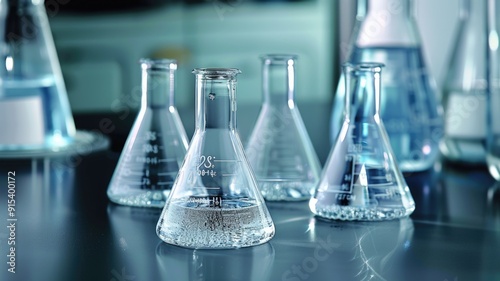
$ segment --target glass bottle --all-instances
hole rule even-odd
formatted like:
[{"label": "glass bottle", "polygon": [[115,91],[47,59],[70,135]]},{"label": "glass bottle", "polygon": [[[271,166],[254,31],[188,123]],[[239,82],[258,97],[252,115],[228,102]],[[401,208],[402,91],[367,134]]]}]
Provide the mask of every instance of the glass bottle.
[{"label": "glass bottle", "polygon": [[261,192],[266,200],[283,201],[309,200],[318,181],[321,167],[313,146],[303,122],[298,108],[294,100],[294,71],[296,56],[283,54],[281,55],[266,55],[262,57],[263,93],[263,103],[255,126],[251,134],[246,147],[246,153],[257,178]]},{"label": "glass bottle", "polygon": [[[435,82],[426,67],[416,23],[412,14],[412,0],[358,0],[357,16],[347,61],[352,63],[369,62],[379,62],[386,65],[382,83],[381,112],[394,153],[402,171],[420,171],[428,169],[432,166],[437,158],[439,142],[442,136],[443,126],[442,109],[437,99]],[[335,140],[340,131],[343,120],[343,101],[345,97],[344,78],[341,76],[334,99],[334,104],[331,119],[331,141]]]},{"label": "glass bottle", "polygon": [[314,194],[309,203],[311,211],[318,216],[331,219],[348,220],[383,220],[399,218],[408,216],[413,212],[415,205],[409,189],[394,157],[390,142],[380,115],[381,95],[380,89],[382,64],[374,63],[363,63],[359,64],[345,64],[343,70],[346,91],[345,100],[344,121],[340,132],[327,160],[319,183]]},{"label": "glass bottle", "polygon": [[157,234],[164,241],[170,244],[191,248],[212,248],[217,249],[246,247],[265,243],[274,236],[274,225],[257,185],[255,177],[245,155],[236,127],[236,75],[241,72],[237,69],[219,68],[200,68],[193,71],[196,76],[196,128],[178,177],[163,210],[157,225]]},{"label": "glass bottle", "polygon": [[486,18],[486,0],[461,0],[458,30],[455,39],[454,49],[449,59],[449,65],[444,87],[443,98],[443,104],[445,112],[445,134],[440,145],[441,152],[448,160],[472,164],[480,164],[485,162],[486,150],[485,144],[486,138],[486,105],[486,89],[487,85],[486,68],[487,51]]},{"label": "glass bottle", "polygon": [[119,204],[142,207],[153,207],[162,208],[169,194],[180,167],[184,159],[188,144],[188,139],[174,103],[174,75],[178,65],[175,60],[164,59],[158,60],[142,59],[141,63],[142,75],[142,96],[141,107],[124,147],[107,191],[108,196],[111,201]]},{"label": "glass bottle", "polygon": [[488,36],[487,55],[488,60],[487,69],[487,76],[488,80],[487,87],[487,125],[487,150],[486,161],[490,173],[498,182],[500,179],[500,95],[500,37],[500,3],[496,0],[487,0],[487,32]]}]

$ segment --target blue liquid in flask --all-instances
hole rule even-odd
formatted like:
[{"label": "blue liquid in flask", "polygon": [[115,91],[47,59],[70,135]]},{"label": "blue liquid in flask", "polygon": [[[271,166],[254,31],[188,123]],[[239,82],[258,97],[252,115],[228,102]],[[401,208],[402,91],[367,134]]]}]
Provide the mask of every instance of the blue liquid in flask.
[{"label": "blue liquid in flask", "polygon": [[[391,145],[400,168],[403,172],[412,171],[421,171],[429,169],[433,164],[439,154],[438,145],[443,133],[443,126],[442,111],[437,100],[435,83],[426,69],[420,47],[416,46],[404,47],[391,47],[381,46],[379,47],[355,47],[351,54],[351,63],[368,62],[379,62],[385,64],[380,101],[381,116],[390,139]],[[339,132],[343,121],[344,99],[345,93],[343,77],[341,77],[334,100],[334,105],[331,120],[331,141],[335,140]]]},{"label": "blue liquid in flask", "polygon": [[9,115],[10,124],[1,125],[18,129],[13,130],[9,130],[8,135],[1,138],[0,145],[0,149],[6,149],[55,147],[66,145],[72,141],[75,130],[69,106],[64,106],[58,98],[58,88],[54,77],[49,76],[32,79],[8,78],[3,80],[3,95],[0,95],[0,108],[2,108],[3,114]]}]

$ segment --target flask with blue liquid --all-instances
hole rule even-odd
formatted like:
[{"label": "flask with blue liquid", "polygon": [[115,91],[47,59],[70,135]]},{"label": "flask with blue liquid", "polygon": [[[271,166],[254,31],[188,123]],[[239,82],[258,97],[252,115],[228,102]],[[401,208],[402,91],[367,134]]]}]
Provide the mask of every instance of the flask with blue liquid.
[{"label": "flask with blue liquid", "polygon": [[109,143],[108,139],[99,132],[83,131],[76,129],[72,114],[67,92],[43,1],[37,0],[12,0],[10,1],[0,1],[0,35],[2,39],[0,51],[0,119],[0,158],[15,158],[48,157],[66,155],[81,155],[106,148]]},{"label": "flask with blue liquid", "polygon": [[[417,26],[412,14],[412,0],[358,0],[356,21],[348,53],[347,61],[351,63],[370,62],[378,62],[386,65],[385,73],[382,79],[380,111],[390,140],[391,145],[400,168],[403,172],[422,171],[431,168],[439,154],[439,142],[443,133],[443,124],[442,109],[437,96],[437,90],[433,77],[428,71],[425,62]],[[331,141],[335,140],[340,130],[344,109],[343,101],[345,96],[344,77],[341,76],[335,96],[331,119]]]}]

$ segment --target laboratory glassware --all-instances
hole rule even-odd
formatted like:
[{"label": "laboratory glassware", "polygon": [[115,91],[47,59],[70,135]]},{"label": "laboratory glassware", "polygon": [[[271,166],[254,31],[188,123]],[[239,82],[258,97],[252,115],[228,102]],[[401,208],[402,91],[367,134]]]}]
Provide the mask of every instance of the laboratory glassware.
[{"label": "laboratory glassware", "polygon": [[19,0],[1,1],[0,19],[3,24],[1,32],[3,40],[1,51],[3,66],[1,70],[0,115],[0,157],[5,158],[50,156],[73,153],[83,154],[93,150],[106,148],[109,143],[107,139],[97,132],[85,132],[76,130],[64,82],[46,13],[43,1]]},{"label": "laboratory glassware", "polygon": [[294,99],[294,84],[296,55],[279,54],[262,56],[263,101],[257,121],[246,146],[246,154],[255,174],[261,193],[266,200],[279,201],[288,201],[309,200],[318,181],[321,170],[320,164]]},{"label": "laboratory glassware", "polygon": [[500,30],[500,3],[496,0],[487,0],[487,32],[488,36],[487,55],[488,60],[487,69],[487,76],[488,80],[487,87],[488,110],[487,119],[487,146],[486,161],[490,173],[497,181],[500,180],[500,51],[499,47],[500,38],[499,34]]},{"label": "laboratory glassware", "polygon": [[[386,65],[382,82],[380,112],[385,124],[395,156],[402,171],[406,172],[427,170],[433,165],[439,154],[439,142],[443,133],[443,117],[441,105],[438,101],[436,85],[426,66],[416,23],[413,17],[411,0],[358,0],[357,17],[348,52],[347,62],[353,63],[368,62],[379,62]],[[344,86],[344,77],[341,76],[334,99],[331,120],[331,138],[332,144],[340,130],[343,120],[344,99],[346,92]]]},{"label": "laboratory glassware", "polygon": [[404,217],[409,215],[413,212],[415,205],[409,189],[394,157],[392,149],[380,115],[381,96],[380,89],[382,64],[373,63],[362,63],[360,64],[345,64],[343,68],[347,92],[345,96],[345,108],[343,125],[326,163],[319,183],[309,205],[312,212],[318,216],[330,219],[347,220],[384,220]]},{"label": "laboratory glassware", "polygon": [[225,68],[199,68],[192,71],[196,76],[196,128],[181,169],[158,222],[156,231],[159,237],[167,243],[190,248],[239,248],[265,243],[274,236],[274,224],[257,185],[255,177],[246,157],[236,126],[236,75],[241,72],[237,69]]},{"label": "laboratory glassware", "polygon": [[155,60],[147,59],[140,60],[142,72],[142,97],[140,110],[125,144],[107,191],[108,196],[111,201],[119,204],[142,207],[155,207],[162,208],[172,188],[173,184],[186,153],[188,143],[188,139],[174,102],[175,86],[175,72],[177,68],[176,60],[164,59]]},{"label": "laboratory glassware", "polygon": [[449,65],[443,91],[443,103],[445,115],[445,126],[444,137],[440,144],[440,152],[451,161],[473,164],[485,164],[486,154],[486,136],[487,126],[486,119],[487,111],[486,94],[487,82],[486,71],[487,49],[486,10],[487,0],[461,0],[458,28],[458,32],[455,37],[453,50],[449,59]]}]

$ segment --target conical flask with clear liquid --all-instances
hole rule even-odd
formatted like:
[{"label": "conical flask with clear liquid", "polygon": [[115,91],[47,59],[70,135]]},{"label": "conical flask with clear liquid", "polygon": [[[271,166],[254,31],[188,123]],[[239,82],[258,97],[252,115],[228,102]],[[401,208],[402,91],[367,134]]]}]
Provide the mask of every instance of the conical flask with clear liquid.
[{"label": "conical flask with clear liquid", "polygon": [[[431,168],[439,154],[439,143],[443,133],[443,117],[441,105],[438,101],[436,85],[426,66],[416,22],[412,16],[412,0],[358,0],[358,5],[356,21],[350,45],[347,61],[351,63],[370,62],[379,62],[386,65],[382,82],[380,112],[385,124],[395,156],[403,172],[422,171]],[[331,121],[331,138],[332,144],[340,131],[343,121],[343,111],[345,94],[344,77],[341,76],[334,99]]]},{"label": "conical flask with clear liquid", "polygon": [[408,216],[413,212],[415,205],[409,189],[403,176],[399,169],[380,115],[381,95],[380,89],[382,64],[373,63],[362,63],[360,64],[345,64],[343,68],[347,92],[345,98],[344,123],[328,158],[319,183],[309,203],[311,211],[318,216],[330,219],[347,220],[364,220],[369,221],[393,219]]},{"label": "conical flask with clear liquid", "polygon": [[487,106],[486,97],[487,85],[487,30],[486,26],[487,10],[487,0],[461,0],[458,28],[455,38],[455,43],[449,61],[443,94],[443,103],[445,115],[445,134],[440,144],[441,153],[449,160],[466,164],[484,164],[486,158]]},{"label": "conical flask with clear liquid", "polygon": [[265,243],[274,236],[274,225],[263,198],[259,191],[255,177],[247,159],[236,128],[236,75],[241,72],[237,69],[219,68],[200,68],[193,71],[196,76],[196,128],[178,177],[163,210],[157,225],[157,234],[164,241],[170,244],[191,248],[235,248],[246,247]]},{"label": "conical flask with clear liquid", "polygon": [[257,121],[246,146],[246,154],[253,169],[263,196],[266,200],[277,201],[288,201],[309,200],[318,181],[321,170],[320,164],[294,99],[294,72],[296,56],[283,54],[281,55],[266,55],[262,57],[263,91],[263,103]]},{"label": "conical flask with clear liquid", "polygon": [[153,207],[162,208],[170,192],[181,165],[184,159],[188,144],[188,139],[174,103],[174,75],[177,68],[176,60],[162,59],[158,60],[142,59],[141,63],[142,75],[142,94],[141,107],[121,154],[108,188],[107,193],[110,200],[119,204],[141,207]]},{"label": "conical flask with clear liquid", "polygon": [[0,157],[25,157],[46,156],[76,151],[80,153],[87,151],[95,144],[96,136],[91,133],[76,131],[66,90],[43,1],[27,0],[10,0],[1,2],[0,13],[0,19],[3,23],[1,33],[3,40],[1,51],[2,60],[1,77],[0,108]]}]

